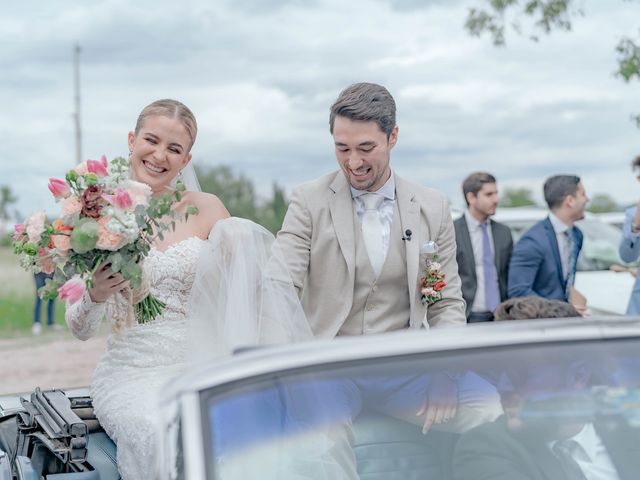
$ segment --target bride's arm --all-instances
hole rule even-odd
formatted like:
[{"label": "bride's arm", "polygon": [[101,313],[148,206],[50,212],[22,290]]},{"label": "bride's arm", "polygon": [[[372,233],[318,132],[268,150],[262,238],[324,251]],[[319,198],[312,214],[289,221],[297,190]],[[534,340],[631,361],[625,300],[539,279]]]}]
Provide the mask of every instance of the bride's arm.
[{"label": "bride's arm", "polygon": [[118,318],[126,316],[128,311],[122,295],[117,294],[128,285],[120,273],[114,273],[107,262],[103,262],[93,276],[93,287],[85,290],[81,300],[72,305],[68,303],[65,314],[66,321],[73,335],[82,340],[86,340],[95,334],[102,319],[107,315],[115,326]]},{"label": "bride's arm", "polygon": [[86,340],[92,337],[97,331],[101,321],[105,317],[106,309],[106,302],[100,303],[93,303],[87,290],[81,299],[74,304],[66,303],[65,320],[73,335],[80,340]]}]

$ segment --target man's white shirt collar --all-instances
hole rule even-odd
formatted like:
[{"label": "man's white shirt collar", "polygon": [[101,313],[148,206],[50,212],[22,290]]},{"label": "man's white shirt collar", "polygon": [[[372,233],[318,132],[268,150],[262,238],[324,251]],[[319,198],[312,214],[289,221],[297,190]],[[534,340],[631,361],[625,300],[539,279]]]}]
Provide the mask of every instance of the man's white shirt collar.
[{"label": "man's white shirt collar", "polygon": [[395,176],[392,170],[390,177],[380,189],[374,192],[364,191],[356,189],[350,186],[352,198],[356,198],[369,193],[374,193],[378,194],[382,196],[386,199],[393,201],[395,200]]},{"label": "man's white shirt collar", "polygon": [[571,227],[568,226],[553,213],[549,211],[549,219],[551,222],[553,227],[556,234],[561,234],[570,229]]},{"label": "man's white shirt collar", "polygon": [[[465,218],[466,218],[467,224],[475,229],[480,228],[481,222],[480,222],[474,217],[471,214],[467,208],[464,212]],[[487,219],[484,223],[490,226],[490,220],[488,217]]]},{"label": "man's white shirt collar", "polygon": [[[573,452],[572,456],[579,465],[583,473],[588,480],[618,480],[619,476],[608,452],[605,446],[596,431],[593,423],[587,423],[579,433],[569,439],[576,442],[580,447]],[[551,450],[556,442],[552,442],[548,446]]]}]

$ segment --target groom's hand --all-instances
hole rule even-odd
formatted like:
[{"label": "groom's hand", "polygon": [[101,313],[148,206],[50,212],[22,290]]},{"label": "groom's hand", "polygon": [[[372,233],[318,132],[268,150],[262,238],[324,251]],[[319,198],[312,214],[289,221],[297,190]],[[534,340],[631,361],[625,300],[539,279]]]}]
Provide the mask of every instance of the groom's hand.
[{"label": "groom's hand", "polygon": [[458,388],[456,380],[443,373],[434,374],[427,390],[427,397],[416,414],[416,416],[426,415],[422,430],[422,434],[426,434],[434,424],[446,423],[456,415],[458,403]]}]

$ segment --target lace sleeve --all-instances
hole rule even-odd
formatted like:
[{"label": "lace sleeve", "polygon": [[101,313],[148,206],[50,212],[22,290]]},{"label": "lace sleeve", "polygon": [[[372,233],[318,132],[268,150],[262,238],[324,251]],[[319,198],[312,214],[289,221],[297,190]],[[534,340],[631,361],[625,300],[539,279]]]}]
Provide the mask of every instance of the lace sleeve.
[{"label": "lace sleeve", "polygon": [[115,325],[117,318],[126,316],[126,303],[121,294],[116,294],[103,303],[94,303],[86,290],[81,300],[73,304],[66,303],[65,320],[73,335],[80,340],[86,340],[95,335],[103,318],[107,317],[112,325]]}]

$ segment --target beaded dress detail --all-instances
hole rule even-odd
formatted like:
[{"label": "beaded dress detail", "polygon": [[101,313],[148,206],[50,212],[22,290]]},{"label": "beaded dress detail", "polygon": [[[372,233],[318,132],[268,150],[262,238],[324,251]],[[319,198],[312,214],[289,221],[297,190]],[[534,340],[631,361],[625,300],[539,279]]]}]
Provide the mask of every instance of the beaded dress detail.
[{"label": "beaded dress detail", "polygon": [[[162,315],[145,324],[137,324],[109,336],[105,353],[95,369],[91,390],[96,415],[104,429],[117,445],[118,467],[123,480],[152,478],[156,465],[156,434],[158,409],[157,400],[159,390],[167,381],[185,368],[187,353],[187,304],[196,273],[197,260],[204,241],[196,237],[192,237],[170,246],[165,252],[153,248],[144,262],[144,270],[149,279],[151,293],[166,305]],[[126,305],[122,296],[117,294],[103,304],[93,304],[86,293],[81,301],[68,307],[66,316],[68,324],[75,336],[82,339],[88,338],[96,332],[101,321],[105,316],[114,325],[115,319],[126,316]]]}]

